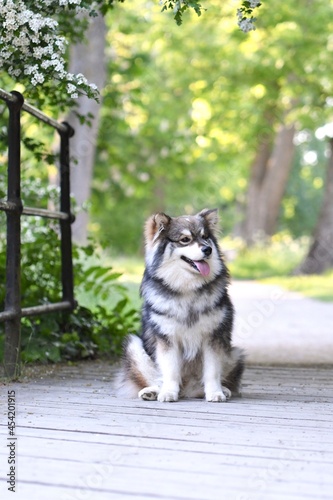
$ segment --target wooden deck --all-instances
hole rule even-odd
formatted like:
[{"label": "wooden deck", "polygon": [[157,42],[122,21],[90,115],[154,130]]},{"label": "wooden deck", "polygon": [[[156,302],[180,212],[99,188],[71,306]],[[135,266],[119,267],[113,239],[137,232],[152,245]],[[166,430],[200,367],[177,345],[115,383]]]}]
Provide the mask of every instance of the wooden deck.
[{"label": "wooden deck", "polygon": [[0,498],[22,500],[87,500],[121,499],[256,500],[333,499],[333,368],[285,368],[251,367],[245,372],[243,397],[219,404],[193,400],[170,403],[147,402],[116,399],[112,389],[112,368],[104,362],[87,362],[74,367],[55,368],[51,373],[1,387],[1,400],[6,402],[8,389],[16,392],[17,458],[16,495],[8,491],[6,481],[8,449],[6,445],[8,436],[6,404],[2,404],[0,461],[1,465]]}]

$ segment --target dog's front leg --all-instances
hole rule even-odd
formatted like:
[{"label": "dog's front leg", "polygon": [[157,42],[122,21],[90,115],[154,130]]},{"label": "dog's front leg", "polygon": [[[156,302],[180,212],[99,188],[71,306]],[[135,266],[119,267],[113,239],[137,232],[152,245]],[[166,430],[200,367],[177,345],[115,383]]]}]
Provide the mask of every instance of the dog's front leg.
[{"label": "dog's front leg", "polygon": [[203,380],[206,400],[212,402],[223,402],[227,400],[231,395],[230,391],[226,388],[222,386],[222,359],[223,359],[219,350],[216,351],[211,348],[213,347],[206,345],[203,350]]},{"label": "dog's front leg", "polygon": [[158,401],[163,402],[173,402],[178,400],[179,391],[181,376],[181,364],[179,347],[176,345],[167,345],[163,342],[158,342],[156,354],[157,354],[156,359],[162,375],[162,386],[158,396]]}]

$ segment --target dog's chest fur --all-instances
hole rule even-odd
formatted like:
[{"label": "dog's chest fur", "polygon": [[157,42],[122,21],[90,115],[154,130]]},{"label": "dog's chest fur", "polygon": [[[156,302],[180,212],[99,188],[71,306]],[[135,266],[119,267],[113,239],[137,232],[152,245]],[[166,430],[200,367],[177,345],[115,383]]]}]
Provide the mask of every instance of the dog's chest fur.
[{"label": "dog's chest fur", "polygon": [[142,293],[144,299],[143,312],[143,337],[148,331],[163,337],[170,343],[177,343],[181,348],[185,359],[191,360],[198,354],[204,342],[211,340],[215,332],[223,322],[228,309],[223,303],[228,300],[227,293],[219,279],[208,286],[194,292],[183,294],[173,294],[159,282],[151,279],[143,282]]}]

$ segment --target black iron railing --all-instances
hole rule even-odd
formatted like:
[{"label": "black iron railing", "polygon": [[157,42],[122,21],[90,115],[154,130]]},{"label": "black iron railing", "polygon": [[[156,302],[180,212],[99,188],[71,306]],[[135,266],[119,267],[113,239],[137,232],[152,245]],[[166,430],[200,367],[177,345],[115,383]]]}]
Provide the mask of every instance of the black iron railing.
[{"label": "black iron railing", "polygon": [[[69,141],[75,132],[67,122],[60,123],[47,116],[29,104],[25,103],[22,95],[15,91],[8,93],[0,89],[0,98],[6,102],[9,110],[8,135],[8,173],[7,200],[0,200],[0,210],[6,212],[7,220],[6,286],[5,309],[0,314],[0,322],[5,322],[4,370],[7,377],[14,378],[18,376],[19,370],[21,323],[21,317],[38,315],[57,311],[72,310],[75,306],[73,276],[71,224],[74,220],[71,210],[70,197],[70,166]],[[62,280],[62,302],[37,305],[26,308],[21,308],[21,274],[20,265],[21,243],[21,215],[36,216],[60,220],[60,233]],[[21,111],[25,111],[58,131],[60,138],[60,211],[52,211],[38,208],[24,207],[21,198],[21,152],[20,121]]]}]

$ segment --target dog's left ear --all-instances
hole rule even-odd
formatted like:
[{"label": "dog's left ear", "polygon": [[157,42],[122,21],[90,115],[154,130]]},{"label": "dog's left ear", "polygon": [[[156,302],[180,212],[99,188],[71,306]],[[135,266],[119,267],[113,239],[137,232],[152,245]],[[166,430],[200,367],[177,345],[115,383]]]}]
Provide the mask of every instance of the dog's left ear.
[{"label": "dog's left ear", "polygon": [[202,218],[205,220],[209,227],[212,232],[214,232],[217,227],[218,223],[218,210],[216,209],[203,209],[202,211],[197,214],[197,216]]},{"label": "dog's left ear", "polygon": [[146,244],[150,244],[154,243],[161,233],[166,230],[170,223],[171,217],[163,213],[158,213],[151,216],[147,221],[145,225],[145,234]]}]

